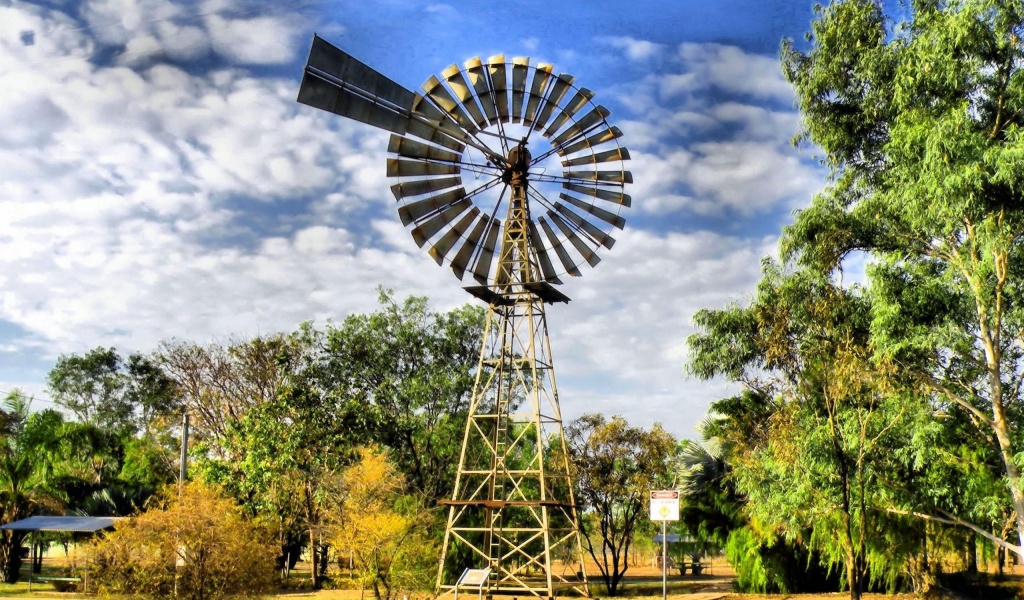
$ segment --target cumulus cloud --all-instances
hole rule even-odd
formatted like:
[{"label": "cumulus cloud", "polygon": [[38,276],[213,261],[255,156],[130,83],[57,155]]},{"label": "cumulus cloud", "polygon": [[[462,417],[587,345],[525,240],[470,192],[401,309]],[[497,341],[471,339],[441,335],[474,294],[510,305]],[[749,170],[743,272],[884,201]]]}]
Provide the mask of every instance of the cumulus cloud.
[{"label": "cumulus cloud", "polygon": [[287,62],[292,59],[296,51],[301,29],[296,25],[280,18],[266,17],[244,18],[224,18],[217,15],[211,15],[206,18],[206,26],[210,36],[213,49],[219,54],[238,64],[278,64]]},{"label": "cumulus cloud", "polygon": [[212,53],[234,64],[249,65],[270,65],[287,63],[295,57],[304,28],[302,20],[294,14],[276,14],[266,10],[267,5],[249,6],[233,2],[171,2],[167,0],[85,0],[80,11],[87,31],[99,45],[122,49],[115,59],[118,64],[135,65],[159,58],[186,61],[199,59]]},{"label": "cumulus cloud", "polygon": [[[0,64],[12,92],[0,98],[0,163],[5,165],[0,184],[0,209],[6,215],[0,226],[0,270],[6,291],[0,301],[0,320],[30,332],[31,344],[43,343],[51,354],[105,343],[145,349],[166,335],[218,335],[269,324],[285,329],[308,317],[332,313],[357,286],[372,292],[368,274],[386,270],[384,258],[361,260],[352,233],[344,214],[382,204],[387,190],[383,177],[384,141],[294,103],[294,83],[254,77],[234,68],[193,74],[170,64],[137,67],[96,65],[86,60],[90,32],[105,43],[143,44],[147,38],[136,34],[144,26],[142,4],[102,2],[88,8],[95,28],[55,28],[47,14],[6,8],[0,38]],[[266,238],[247,223],[262,211],[300,213],[290,222],[278,218],[279,237]],[[55,36],[40,35],[28,54],[19,33],[26,29],[58,32]],[[347,188],[344,211],[331,208],[332,195],[340,184]],[[284,30],[265,19],[247,23],[255,33]],[[226,21],[221,29],[227,39],[236,33]],[[115,27],[103,18],[121,14]],[[404,257],[399,255],[391,268],[398,270]],[[313,224],[313,214],[328,224]],[[239,246],[236,240],[260,240]],[[310,305],[307,296],[323,299]],[[11,343],[29,345],[29,338]]]},{"label": "cumulus cloud", "polygon": [[[556,361],[578,380],[606,378],[622,391],[606,395],[601,404],[604,411],[613,414],[627,410],[645,415],[648,421],[660,420],[677,435],[687,435],[703,414],[709,394],[722,389],[719,384],[707,389],[700,383],[686,380],[684,369],[686,361],[685,339],[693,332],[692,315],[703,307],[723,306],[732,301],[741,301],[759,278],[761,257],[774,252],[775,237],[749,239],[707,232],[657,234],[646,230],[624,230],[614,251],[588,277],[587,285],[569,285],[570,307],[549,312]],[[679,411],[679,403],[697,399],[683,390],[704,389],[691,412]],[[643,404],[650,399],[662,407],[675,406],[674,411],[634,410],[637,403]],[[586,409],[577,412],[594,412],[591,404],[584,404]],[[586,389],[577,392],[589,397]]]},{"label": "cumulus cloud", "polygon": [[641,40],[626,36],[614,36],[610,37],[601,37],[598,41],[606,44],[614,48],[622,50],[629,59],[635,61],[641,61],[653,58],[659,56],[664,50],[664,45],[645,40]]},{"label": "cumulus cloud", "polygon": [[632,115],[619,123],[632,153],[631,169],[637,182],[633,192],[638,209],[655,215],[690,214],[706,217],[750,217],[791,209],[802,204],[821,187],[823,176],[820,166],[799,153],[789,142],[799,129],[799,118],[792,105],[793,91],[780,73],[776,58],[747,53],[730,45],[681,43],[673,60],[638,80],[611,90]]},{"label": "cumulus cloud", "polygon": [[678,47],[678,54],[685,72],[676,76],[665,78],[661,92],[666,97],[672,97],[707,86],[726,92],[790,104],[793,97],[792,89],[782,77],[777,58],[748,53],[733,45],[684,43]]}]

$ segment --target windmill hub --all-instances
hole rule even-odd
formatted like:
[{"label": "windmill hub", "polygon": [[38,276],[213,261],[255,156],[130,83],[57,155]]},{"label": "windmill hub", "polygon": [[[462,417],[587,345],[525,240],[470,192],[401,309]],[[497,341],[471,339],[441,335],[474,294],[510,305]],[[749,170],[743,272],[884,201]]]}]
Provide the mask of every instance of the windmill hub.
[{"label": "windmill hub", "polygon": [[525,184],[532,159],[532,156],[524,143],[520,144],[510,149],[506,162],[506,166],[502,174],[502,179],[506,184],[510,184],[514,186]]}]

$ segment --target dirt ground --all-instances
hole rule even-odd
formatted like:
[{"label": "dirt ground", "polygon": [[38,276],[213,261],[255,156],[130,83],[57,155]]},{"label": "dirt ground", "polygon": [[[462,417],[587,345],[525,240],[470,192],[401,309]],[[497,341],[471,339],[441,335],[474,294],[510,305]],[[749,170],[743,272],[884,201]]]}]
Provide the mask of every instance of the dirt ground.
[{"label": "dirt ground", "polygon": [[[733,592],[734,572],[724,557],[716,557],[711,563],[710,571],[696,577],[691,574],[680,576],[678,570],[670,569],[667,575],[668,600],[844,600],[850,596],[848,592],[813,594],[766,595],[752,594],[738,594]],[[660,567],[645,565],[633,565],[628,569],[620,598],[624,600],[660,600],[662,593],[662,576]],[[315,600],[372,600],[372,591],[361,596],[359,590],[323,590],[314,593],[310,592],[295,595],[311,597]],[[599,573],[594,565],[589,565],[588,576],[594,598],[608,599],[604,596]],[[913,594],[899,594],[893,595],[870,593],[863,596],[863,600],[920,600],[920,596]],[[1010,578],[1020,581],[1024,588],[1024,568],[1018,566],[1015,571],[1008,574]],[[972,600],[968,596],[946,595],[946,600]],[[406,600],[432,600],[431,596],[418,596]],[[465,600],[476,600],[473,594],[465,595]],[[452,600],[449,595],[441,600]]]},{"label": "dirt ground", "polygon": [[[849,593],[774,595],[739,594],[733,592],[734,571],[723,557],[715,557],[700,576],[689,574],[681,576],[676,568],[667,571],[667,599],[672,600],[842,600],[849,597]],[[618,597],[624,600],[660,600],[662,593],[662,572],[660,567],[649,564],[636,564],[629,567]],[[270,596],[284,600],[307,598],[314,600],[373,600],[372,592],[348,589],[315,591],[297,589]],[[24,584],[19,583],[9,589],[0,584],[0,598],[87,598],[77,594],[55,592],[48,584],[36,585],[30,595],[22,588]],[[587,569],[593,598],[604,598],[599,569],[591,563]],[[919,596],[912,594],[865,594],[863,600],[917,600]],[[428,593],[415,593],[407,596],[400,594],[397,600],[433,600],[433,595]],[[1018,566],[1009,576],[1024,588],[1024,568]],[[304,565],[299,564],[290,579],[297,583],[303,576]],[[61,557],[44,560],[44,564],[64,562]],[[964,596],[948,595],[947,600],[970,600]],[[463,593],[464,600],[477,600],[472,593]],[[441,600],[453,600],[446,595]]]}]

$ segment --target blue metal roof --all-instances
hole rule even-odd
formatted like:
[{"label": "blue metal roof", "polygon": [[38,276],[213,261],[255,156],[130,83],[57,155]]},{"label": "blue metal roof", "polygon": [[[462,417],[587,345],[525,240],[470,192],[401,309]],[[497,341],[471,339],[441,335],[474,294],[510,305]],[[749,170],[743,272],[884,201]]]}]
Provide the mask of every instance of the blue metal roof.
[{"label": "blue metal roof", "polygon": [[119,518],[115,517],[67,516],[34,516],[0,526],[0,530],[41,531],[87,532],[92,532],[113,527]]},{"label": "blue metal roof", "polygon": [[[685,543],[691,543],[695,541],[692,537],[688,536],[684,536],[680,539],[680,535],[673,533],[669,533],[666,535],[667,543],[676,543],[681,541]],[[654,542],[658,543],[662,543],[662,534],[658,533],[652,538]]]}]

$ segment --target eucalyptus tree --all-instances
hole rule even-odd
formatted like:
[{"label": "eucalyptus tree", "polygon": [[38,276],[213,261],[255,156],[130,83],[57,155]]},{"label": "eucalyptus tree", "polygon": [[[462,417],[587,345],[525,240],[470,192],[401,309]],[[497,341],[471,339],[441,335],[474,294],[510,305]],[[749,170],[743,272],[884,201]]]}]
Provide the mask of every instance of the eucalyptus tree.
[{"label": "eucalyptus tree", "polygon": [[624,576],[628,570],[628,557],[634,534],[648,507],[650,491],[669,484],[671,459],[675,448],[675,439],[657,423],[649,430],[633,426],[620,416],[606,417],[600,414],[586,414],[566,426],[566,440],[574,482],[577,487],[576,499],[583,509],[582,529],[584,545],[597,564],[609,595],[617,595]]},{"label": "eucalyptus tree", "polygon": [[845,289],[809,270],[791,272],[766,261],[764,275],[751,306],[701,311],[694,318],[703,331],[689,338],[692,354],[691,369],[703,379],[722,374],[745,382],[758,399],[771,399],[761,407],[743,407],[762,422],[747,439],[729,436],[733,464],[732,481],[745,498],[745,513],[764,527],[778,529],[790,540],[800,539],[828,565],[840,565],[852,598],[859,598],[871,576],[894,582],[902,566],[900,547],[884,533],[903,517],[889,510],[894,491],[889,483],[906,465],[902,439],[918,409],[914,397],[901,395],[900,375],[886,362],[872,362],[868,344],[870,304],[858,288]]},{"label": "eucalyptus tree", "polygon": [[803,120],[802,139],[816,145],[833,175],[830,183],[787,231],[783,243],[784,256],[824,273],[838,273],[850,253],[863,252],[869,257],[871,351],[913,376],[935,404],[962,412],[973,423],[979,443],[991,443],[1000,460],[1011,512],[1015,517],[1015,542],[1007,542],[953,507],[921,507],[908,511],[922,518],[955,523],[1024,557],[1024,490],[1018,458],[1021,452],[1021,389],[1024,376],[1024,167],[1023,4],[985,0],[913,0],[903,4],[905,18],[885,14],[883,4],[870,0],[842,0],[823,7],[813,23],[806,52],[789,43],[783,49],[784,72],[794,86]]}]

